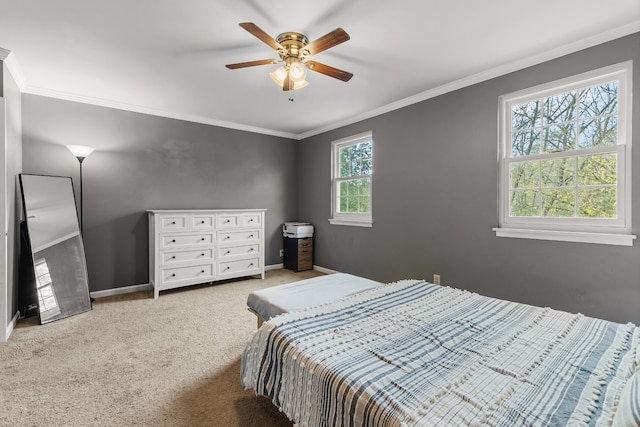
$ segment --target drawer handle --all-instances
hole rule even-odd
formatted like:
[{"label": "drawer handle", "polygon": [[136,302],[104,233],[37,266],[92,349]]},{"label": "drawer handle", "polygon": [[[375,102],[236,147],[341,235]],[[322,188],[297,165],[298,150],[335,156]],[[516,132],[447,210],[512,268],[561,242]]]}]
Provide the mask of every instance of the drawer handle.
[{"label": "drawer handle", "polygon": [[199,240],[203,241],[206,239],[203,237]]},{"label": "drawer handle", "polygon": [[254,265],[255,264],[251,263],[249,265],[250,267]]},{"label": "drawer handle", "polygon": [[254,248],[250,248],[249,252],[250,250],[250,252],[254,250]]},{"label": "drawer handle", "polygon": [[228,219],[224,222],[226,223],[230,223],[230,220]]},{"label": "drawer handle", "polygon": [[253,222],[254,220],[255,219],[250,219],[249,222]]},{"label": "drawer handle", "polygon": [[177,223],[174,221],[173,220],[171,224],[174,225]]},{"label": "drawer handle", "polygon": [[254,234],[252,234],[249,236],[250,238],[254,237]]},{"label": "drawer handle", "polygon": [[168,277],[175,277],[175,272],[174,274],[172,274]]},{"label": "drawer handle", "polygon": [[175,259],[176,257],[175,256],[171,256],[170,259]]},{"label": "drawer handle", "polygon": [[227,250],[225,254],[229,254],[232,253],[228,250],[228,252]]},{"label": "drawer handle", "polygon": [[230,239],[230,236],[226,236],[225,239],[226,240]]},{"label": "drawer handle", "polygon": [[205,224],[205,221],[203,220],[202,219],[201,224]]},{"label": "drawer handle", "polygon": [[307,250],[302,250],[303,254],[304,253],[310,252]]},{"label": "drawer handle", "polygon": [[202,253],[201,256],[204,257],[205,255],[206,254]]},{"label": "drawer handle", "polygon": [[170,243],[174,243],[177,241],[174,239],[170,241],[172,242]]},{"label": "drawer handle", "polygon": [[230,266],[228,266],[224,269],[227,270],[231,269],[230,268]]},{"label": "drawer handle", "polygon": [[205,273],[205,270],[201,270],[201,273]]}]

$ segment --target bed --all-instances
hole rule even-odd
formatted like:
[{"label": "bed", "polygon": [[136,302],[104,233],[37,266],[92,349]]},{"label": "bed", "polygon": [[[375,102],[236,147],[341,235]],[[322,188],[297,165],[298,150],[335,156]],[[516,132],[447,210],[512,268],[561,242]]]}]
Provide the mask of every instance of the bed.
[{"label": "bed", "polygon": [[264,321],[281,314],[302,309],[309,307],[326,303],[364,291],[382,286],[382,283],[354,275],[343,273],[334,273],[258,290],[250,293],[247,299],[248,309],[258,317],[258,328]]},{"label": "bed", "polygon": [[436,425],[549,426],[633,425],[640,422],[640,343],[640,329],[632,324],[620,324],[581,315],[505,301],[416,280],[407,280],[374,288],[325,304],[279,315],[264,323],[247,346],[242,357],[241,378],[243,385],[268,398],[299,426],[432,426]]}]

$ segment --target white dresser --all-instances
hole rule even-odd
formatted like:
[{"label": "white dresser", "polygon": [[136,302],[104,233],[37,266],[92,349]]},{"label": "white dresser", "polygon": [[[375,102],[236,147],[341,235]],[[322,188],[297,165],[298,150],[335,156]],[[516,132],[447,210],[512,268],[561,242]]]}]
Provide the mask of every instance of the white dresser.
[{"label": "white dresser", "polygon": [[154,290],[154,298],[158,298],[160,291],[184,286],[258,274],[264,279],[264,252],[265,248],[264,223],[266,209],[251,209],[249,210],[148,210],[149,218],[149,281]]}]

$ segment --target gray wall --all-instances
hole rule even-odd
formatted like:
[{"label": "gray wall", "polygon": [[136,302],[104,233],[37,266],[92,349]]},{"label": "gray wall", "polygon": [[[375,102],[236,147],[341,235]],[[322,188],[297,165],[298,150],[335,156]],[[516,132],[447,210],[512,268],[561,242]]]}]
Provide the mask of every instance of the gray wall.
[{"label": "gray wall", "polygon": [[[497,112],[500,95],[631,59],[635,61],[633,161],[633,234],[640,234],[640,188],[637,177],[640,172],[640,38],[640,33],[409,106],[374,118],[301,141],[299,153],[299,220],[312,222],[316,227],[315,244],[315,265],[385,281],[412,278],[431,279],[434,273],[441,274],[443,283],[491,296],[596,316],[616,321],[640,323],[640,243],[627,247],[504,238],[497,238],[491,228],[498,225]],[[373,228],[330,226],[330,141],[370,130],[374,132]]]},{"label": "gray wall", "polygon": [[145,209],[266,208],[266,265],[282,263],[278,250],[282,247],[281,224],[297,217],[297,202],[296,163],[298,143],[288,139],[228,129],[37,96],[23,94],[24,173],[72,176],[78,201],[79,163],[66,148],[66,144],[90,145],[97,149],[83,162],[84,236],[90,287],[91,291],[148,283],[148,222]]}]

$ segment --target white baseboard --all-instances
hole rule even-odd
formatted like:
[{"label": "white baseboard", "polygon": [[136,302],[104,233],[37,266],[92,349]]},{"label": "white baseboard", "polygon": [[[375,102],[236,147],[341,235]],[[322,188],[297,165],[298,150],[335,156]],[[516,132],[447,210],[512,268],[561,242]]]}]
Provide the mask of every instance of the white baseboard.
[{"label": "white baseboard", "polygon": [[7,326],[6,331],[6,340],[7,342],[11,334],[14,329],[20,314],[18,310]]},{"label": "white baseboard", "polygon": [[339,271],[333,270],[315,265],[313,267],[314,270],[324,273],[329,274],[333,274],[340,273]]},{"label": "white baseboard", "polygon": [[151,288],[150,284],[138,284],[140,285],[135,285],[110,289],[98,291],[90,292],[90,296],[94,298],[106,297],[116,295],[150,290]]},{"label": "white baseboard", "polygon": [[[135,285],[110,289],[90,292],[90,296],[93,298],[98,298],[122,294],[151,290],[152,288],[150,284],[138,284],[140,285]],[[313,269],[327,274],[339,273],[338,271],[332,270],[314,265]],[[269,265],[265,266],[265,271],[281,269],[285,267],[282,263],[278,264]]]}]

